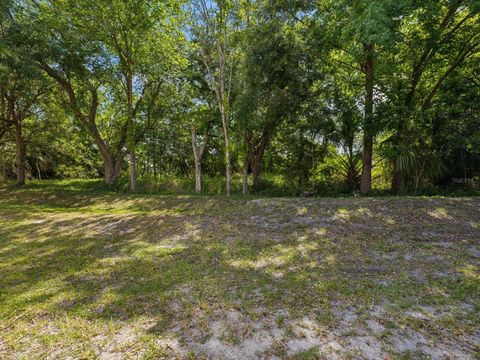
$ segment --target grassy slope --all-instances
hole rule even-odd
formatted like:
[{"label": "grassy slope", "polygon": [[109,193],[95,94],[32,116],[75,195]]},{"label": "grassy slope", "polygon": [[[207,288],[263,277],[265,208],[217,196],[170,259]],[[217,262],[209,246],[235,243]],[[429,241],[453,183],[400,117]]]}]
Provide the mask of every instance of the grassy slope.
[{"label": "grassy slope", "polygon": [[266,356],[310,358],[325,357],[379,357],[406,358],[456,356],[473,357],[478,354],[480,295],[479,259],[480,255],[480,198],[270,199],[172,196],[120,195],[66,185],[54,187],[40,185],[28,189],[0,188],[0,357],[139,357],[156,358],[163,356],[244,358]]}]

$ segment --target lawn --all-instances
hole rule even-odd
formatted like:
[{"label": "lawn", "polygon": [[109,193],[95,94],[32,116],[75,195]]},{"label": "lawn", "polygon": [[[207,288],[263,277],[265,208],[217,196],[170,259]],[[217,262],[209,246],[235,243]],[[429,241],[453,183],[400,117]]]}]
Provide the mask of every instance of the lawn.
[{"label": "lawn", "polygon": [[24,188],[0,187],[0,358],[164,359],[336,359],[472,359],[480,357],[480,198],[432,198],[410,197],[358,198],[263,198],[139,195],[119,194],[64,185],[52,186],[43,184]]}]

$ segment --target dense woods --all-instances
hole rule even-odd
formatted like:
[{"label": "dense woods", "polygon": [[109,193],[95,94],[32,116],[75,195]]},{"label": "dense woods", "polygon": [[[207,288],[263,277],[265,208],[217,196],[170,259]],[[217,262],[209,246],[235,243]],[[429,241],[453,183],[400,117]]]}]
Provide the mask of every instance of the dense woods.
[{"label": "dense woods", "polygon": [[60,178],[103,178],[105,186],[132,190],[166,190],[233,193],[263,192],[281,195],[390,192],[395,193],[418,193],[453,187],[476,188],[480,174],[480,0],[371,1],[291,0],[265,1],[243,0],[149,0],[2,0],[0,14],[0,178],[23,184],[31,179]]}]

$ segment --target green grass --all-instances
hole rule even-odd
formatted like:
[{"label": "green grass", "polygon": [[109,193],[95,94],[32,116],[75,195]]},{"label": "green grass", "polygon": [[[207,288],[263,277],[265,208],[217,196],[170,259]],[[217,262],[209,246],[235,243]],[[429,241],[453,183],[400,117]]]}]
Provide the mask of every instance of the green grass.
[{"label": "green grass", "polygon": [[[0,358],[37,358],[52,357],[95,358],[112,354],[126,358],[201,357],[228,358],[229,351],[236,351],[239,359],[247,354],[246,344],[256,343],[262,354],[303,359],[329,357],[322,344],[334,333],[345,358],[360,351],[350,344],[361,334],[373,336],[382,354],[406,359],[412,354],[434,358],[435,343],[452,338],[459,344],[445,350],[473,357],[478,336],[480,301],[479,251],[480,225],[478,198],[418,198],[264,199],[236,197],[180,196],[116,193],[103,190],[99,181],[36,182],[24,188],[0,187]],[[409,331],[430,341],[414,351],[399,348],[393,339],[409,337]],[[385,328],[382,333],[371,334],[365,324],[373,318]],[[270,335],[272,344],[262,347],[259,339]],[[306,338],[312,346],[301,349]],[[277,339],[274,327],[284,335]],[[218,342],[224,347],[210,348]]]}]

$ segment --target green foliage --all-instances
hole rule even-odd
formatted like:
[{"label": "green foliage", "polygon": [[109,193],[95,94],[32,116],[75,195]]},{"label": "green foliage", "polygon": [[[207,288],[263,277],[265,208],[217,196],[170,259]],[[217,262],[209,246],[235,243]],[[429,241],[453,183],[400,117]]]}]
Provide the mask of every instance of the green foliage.
[{"label": "green foliage", "polygon": [[[190,193],[194,182],[194,160],[192,152],[192,128],[206,148],[201,159],[205,193],[221,194],[221,175],[225,170],[225,128],[226,124],[233,177],[233,193],[241,191],[241,173],[255,186],[254,193],[269,195],[332,194],[355,193],[359,188],[364,134],[373,136],[373,187],[382,193],[395,183],[403,185],[401,191],[422,194],[477,186],[474,179],[480,175],[479,88],[479,1],[348,1],[202,1],[27,1],[7,0],[0,5],[0,149],[4,155],[0,159],[1,176],[5,181],[16,176],[17,144],[8,97],[14,95],[18,109],[25,109],[21,123],[26,150],[25,165],[28,179],[105,177],[109,161],[119,168],[117,189],[127,189],[127,152],[136,152],[139,190]],[[365,113],[367,47],[373,45],[373,114]]]}]

